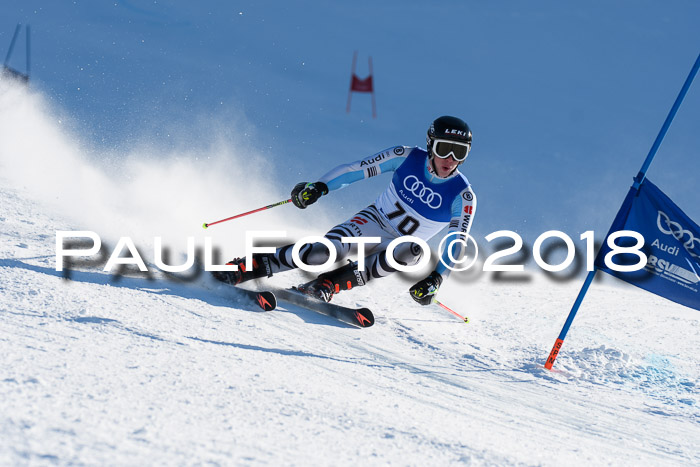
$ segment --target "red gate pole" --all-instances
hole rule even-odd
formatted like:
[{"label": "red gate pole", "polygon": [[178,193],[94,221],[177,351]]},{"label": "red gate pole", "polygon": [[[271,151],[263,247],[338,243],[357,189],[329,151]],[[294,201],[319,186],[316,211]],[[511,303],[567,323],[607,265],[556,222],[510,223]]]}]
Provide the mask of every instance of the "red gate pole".
[{"label": "red gate pole", "polygon": [[373,84],[373,74],[372,59],[370,55],[369,57],[369,68],[370,76],[372,80],[372,88],[371,92],[372,102],[372,106],[373,118],[376,118],[376,112],[375,93]]},{"label": "red gate pole", "polygon": [[351,106],[352,86],[355,74],[356,63],[357,55],[357,51],[354,52],[354,53],[352,65],[351,76],[349,91],[348,97],[347,108],[346,112],[349,113],[350,111]]}]

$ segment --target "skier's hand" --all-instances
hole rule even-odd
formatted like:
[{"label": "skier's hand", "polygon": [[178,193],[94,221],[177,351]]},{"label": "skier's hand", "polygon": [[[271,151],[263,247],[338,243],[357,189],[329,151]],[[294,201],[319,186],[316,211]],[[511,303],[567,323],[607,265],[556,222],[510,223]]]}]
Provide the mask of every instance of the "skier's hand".
[{"label": "skier's hand", "polygon": [[301,209],[304,209],[318,200],[322,196],[327,194],[329,190],[326,184],[322,182],[308,183],[304,182],[300,182],[292,189],[291,196],[292,201],[295,206]]},{"label": "skier's hand", "polygon": [[409,290],[412,298],[421,305],[430,305],[442,282],[442,276],[434,270],[429,276],[412,286]]}]

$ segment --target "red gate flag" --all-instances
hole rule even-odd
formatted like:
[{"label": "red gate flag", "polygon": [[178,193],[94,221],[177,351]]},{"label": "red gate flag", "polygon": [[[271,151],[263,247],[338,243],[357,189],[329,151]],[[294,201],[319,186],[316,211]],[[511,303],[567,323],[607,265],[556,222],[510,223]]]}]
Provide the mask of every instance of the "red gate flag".
[{"label": "red gate flag", "polygon": [[350,112],[352,92],[369,93],[372,95],[372,108],[373,118],[376,118],[376,107],[373,80],[372,62],[371,55],[368,59],[369,63],[369,76],[361,80],[355,73],[357,56],[357,51],[355,51],[353,58],[351,76],[351,80],[347,105],[347,113]]},{"label": "red gate flag", "polygon": [[359,79],[356,74],[352,74],[351,91],[369,93],[373,92],[373,80],[371,75],[364,79]]}]

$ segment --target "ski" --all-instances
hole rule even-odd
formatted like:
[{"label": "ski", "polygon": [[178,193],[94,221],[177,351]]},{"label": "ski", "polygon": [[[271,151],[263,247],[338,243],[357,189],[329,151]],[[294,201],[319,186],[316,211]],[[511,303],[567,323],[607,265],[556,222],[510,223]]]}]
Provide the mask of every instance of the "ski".
[{"label": "ski", "polygon": [[245,289],[236,286],[232,286],[235,290],[236,295],[247,298],[265,311],[271,311],[276,308],[278,299],[297,305],[309,310],[335,318],[344,323],[359,327],[371,327],[374,323],[374,317],[371,311],[367,308],[353,308],[321,301],[315,298],[305,294],[294,288],[288,289],[278,289],[257,291]]},{"label": "ski", "polygon": [[297,305],[315,312],[335,318],[344,323],[363,328],[372,326],[374,323],[374,317],[371,311],[367,308],[353,308],[321,301],[303,293],[294,288],[289,289],[284,289],[274,290],[274,295],[280,300],[288,302],[292,304]]},{"label": "ski", "polygon": [[277,300],[275,294],[269,291],[253,291],[233,286],[236,292],[236,293],[249,299],[262,309],[264,311],[271,311],[275,309],[277,304]]}]

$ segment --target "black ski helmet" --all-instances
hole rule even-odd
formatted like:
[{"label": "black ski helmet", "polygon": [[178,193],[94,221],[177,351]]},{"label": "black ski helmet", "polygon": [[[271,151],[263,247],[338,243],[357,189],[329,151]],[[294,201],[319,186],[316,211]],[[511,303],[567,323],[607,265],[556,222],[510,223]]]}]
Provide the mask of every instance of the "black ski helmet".
[{"label": "black ski helmet", "polygon": [[440,139],[465,144],[471,149],[472,133],[467,123],[457,117],[447,116],[441,116],[432,122],[427,133],[427,151],[432,158],[432,153],[433,143],[435,139]]}]

